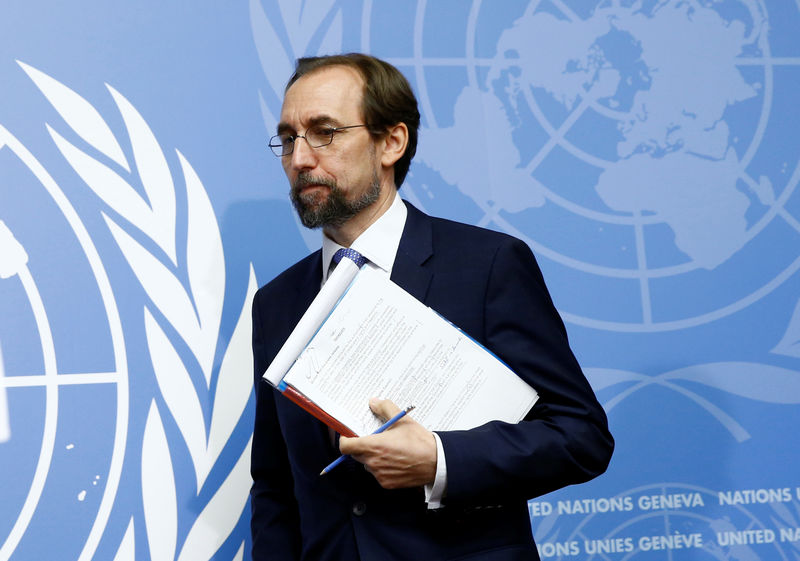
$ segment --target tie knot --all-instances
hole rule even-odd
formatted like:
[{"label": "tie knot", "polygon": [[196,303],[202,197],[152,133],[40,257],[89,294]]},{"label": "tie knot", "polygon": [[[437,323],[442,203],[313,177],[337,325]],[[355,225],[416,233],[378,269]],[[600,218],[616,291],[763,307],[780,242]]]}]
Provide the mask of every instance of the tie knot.
[{"label": "tie knot", "polygon": [[332,260],[336,265],[345,257],[353,261],[359,268],[364,265],[368,260],[358,252],[350,248],[341,248],[335,252]]}]

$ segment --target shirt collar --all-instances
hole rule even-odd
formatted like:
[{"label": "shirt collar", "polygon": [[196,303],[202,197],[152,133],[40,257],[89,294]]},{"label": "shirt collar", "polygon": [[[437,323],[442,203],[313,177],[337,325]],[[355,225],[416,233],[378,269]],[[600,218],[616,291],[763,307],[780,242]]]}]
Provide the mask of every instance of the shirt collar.
[{"label": "shirt collar", "polygon": [[[407,208],[397,192],[394,199],[390,207],[354,241],[351,247],[365,257],[375,266],[390,275],[407,217]],[[323,282],[326,278],[332,258],[336,251],[343,247],[323,234],[322,238],[322,260]]]}]

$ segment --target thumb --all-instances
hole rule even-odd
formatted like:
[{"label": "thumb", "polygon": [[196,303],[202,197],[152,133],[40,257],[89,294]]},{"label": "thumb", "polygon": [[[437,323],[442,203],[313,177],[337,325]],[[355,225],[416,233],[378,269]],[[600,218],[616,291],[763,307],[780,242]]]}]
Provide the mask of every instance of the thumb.
[{"label": "thumb", "polygon": [[369,405],[372,412],[384,421],[388,420],[400,412],[400,408],[390,400],[386,399],[381,399],[372,397],[369,402]]}]

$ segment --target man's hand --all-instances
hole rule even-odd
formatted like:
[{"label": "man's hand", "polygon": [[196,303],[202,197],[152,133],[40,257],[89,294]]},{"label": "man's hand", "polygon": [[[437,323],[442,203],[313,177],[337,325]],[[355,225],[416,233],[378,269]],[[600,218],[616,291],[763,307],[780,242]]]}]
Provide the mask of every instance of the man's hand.
[{"label": "man's hand", "polygon": [[[432,484],[435,478],[437,455],[435,437],[410,417],[405,416],[383,433],[354,438],[341,437],[339,446],[342,454],[348,454],[363,464],[376,479],[381,486],[387,489],[414,487]],[[392,401],[372,398],[369,405],[372,411],[383,420],[387,420],[401,411]]]}]

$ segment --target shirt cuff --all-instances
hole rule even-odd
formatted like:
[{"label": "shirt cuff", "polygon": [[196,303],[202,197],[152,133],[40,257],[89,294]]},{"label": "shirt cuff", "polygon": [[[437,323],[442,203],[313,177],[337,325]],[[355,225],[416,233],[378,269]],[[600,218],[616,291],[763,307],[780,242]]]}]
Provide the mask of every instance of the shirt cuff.
[{"label": "shirt cuff", "polygon": [[447,480],[447,475],[446,462],[443,448],[439,435],[434,432],[433,434],[435,439],[437,452],[437,465],[435,477],[433,484],[428,484],[424,486],[426,500],[428,509],[437,509],[442,507],[442,502],[446,490]]}]

